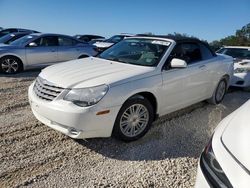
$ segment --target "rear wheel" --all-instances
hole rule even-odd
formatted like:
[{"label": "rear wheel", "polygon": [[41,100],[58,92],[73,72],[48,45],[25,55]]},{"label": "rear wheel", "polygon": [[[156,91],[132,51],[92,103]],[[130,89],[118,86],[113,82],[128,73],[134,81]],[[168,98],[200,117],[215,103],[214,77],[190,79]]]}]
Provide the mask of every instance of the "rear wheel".
[{"label": "rear wheel", "polygon": [[153,121],[154,117],[154,113],[153,108],[151,104],[147,99],[143,98],[132,98],[125,102],[125,103],[120,110],[116,119],[113,131],[113,136],[114,136],[119,139],[126,141],[133,141],[138,139],[146,134],[146,133],[149,129]]},{"label": "rear wheel", "polygon": [[224,77],[223,79],[221,79],[217,86],[215,91],[214,92],[213,96],[207,101],[212,104],[217,104],[221,103],[226,93],[227,89],[227,81]]},{"label": "rear wheel", "polygon": [[7,56],[2,58],[1,57],[0,64],[1,62],[0,71],[6,74],[14,74],[19,72],[23,69],[21,61],[17,58],[12,56]]}]

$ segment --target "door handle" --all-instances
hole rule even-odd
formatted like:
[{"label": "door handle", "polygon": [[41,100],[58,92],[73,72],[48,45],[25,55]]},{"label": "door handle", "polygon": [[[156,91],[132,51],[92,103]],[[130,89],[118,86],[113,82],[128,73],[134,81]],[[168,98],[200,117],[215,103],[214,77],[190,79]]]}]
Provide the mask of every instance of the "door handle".
[{"label": "door handle", "polygon": [[199,69],[205,69],[206,67],[206,65],[201,65],[200,64]]}]

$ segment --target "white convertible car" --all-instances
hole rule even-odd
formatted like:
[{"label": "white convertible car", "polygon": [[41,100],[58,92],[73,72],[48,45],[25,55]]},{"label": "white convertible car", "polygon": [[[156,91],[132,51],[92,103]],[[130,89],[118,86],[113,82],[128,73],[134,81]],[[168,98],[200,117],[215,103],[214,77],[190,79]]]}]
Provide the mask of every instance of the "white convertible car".
[{"label": "white convertible car", "polygon": [[135,140],[141,137],[147,132],[155,118],[188,106],[203,100],[208,100],[212,103],[216,104],[221,102],[226,92],[233,69],[233,59],[225,55],[217,55],[211,51],[208,45],[196,39],[188,38],[181,38],[158,36],[137,36],[125,39],[106,50],[97,57],[75,60],[56,65],[43,69],[39,76],[29,88],[29,99],[32,110],[36,118],[48,126],[65,134],[73,138],[108,137],[112,135],[120,139],[127,141]]},{"label": "white convertible car", "polygon": [[217,187],[223,187],[228,188],[235,187],[244,188],[250,186],[250,129],[250,119],[249,115],[250,109],[250,99],[248,102],[221,121],[220,125],[217,127],[213,135],[208,144],[204,150],[200,158],[196,183],[196,188]]}]

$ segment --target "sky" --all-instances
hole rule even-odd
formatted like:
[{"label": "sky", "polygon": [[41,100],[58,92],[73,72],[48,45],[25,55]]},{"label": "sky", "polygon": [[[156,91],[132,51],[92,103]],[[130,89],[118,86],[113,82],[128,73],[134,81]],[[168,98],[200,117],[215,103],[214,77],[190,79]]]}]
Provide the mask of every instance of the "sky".
[{"label": "sky", "polygon": [[0,27],[8,28],[9,27],[16,27],[32,29],[44,32],[66,34],[70,35],[81,34],[97,34],[109,37],[115,34],[124,33],[130,33],[134,34],[139,33],[151,32],[155,34],[165,34],[177,32],[195,36],[210,42],[234,34],[236,30],[250,22],[250,0],[0,0]]}]

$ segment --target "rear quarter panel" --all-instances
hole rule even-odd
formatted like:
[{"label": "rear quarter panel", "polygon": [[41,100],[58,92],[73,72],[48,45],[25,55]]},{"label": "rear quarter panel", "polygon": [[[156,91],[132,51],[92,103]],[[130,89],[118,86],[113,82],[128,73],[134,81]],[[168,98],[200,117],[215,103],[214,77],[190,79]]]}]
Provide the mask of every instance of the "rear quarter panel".
[{"label": "rear quarter panel", "polygon": [[218,83],[223,76],[228,75],[229,77],[228,83],[230,83],[230,80],[233,74],[233,58],[229,56],[223,55],[218,55],[213,59],[215,60],[211,63],[209,71],[210,71],[212,85],[211,83],[211,89],[208,97],[211,97],[216,88]]}]

